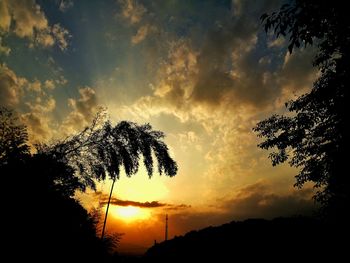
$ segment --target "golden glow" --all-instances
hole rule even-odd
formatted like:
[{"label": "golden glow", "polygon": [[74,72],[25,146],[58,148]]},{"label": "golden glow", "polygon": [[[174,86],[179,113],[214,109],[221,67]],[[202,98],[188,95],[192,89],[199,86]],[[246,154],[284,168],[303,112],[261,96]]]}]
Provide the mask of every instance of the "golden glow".
[{"label": "golden glow", "polygon": [[110,208],[110,213],[114,218],[122,220],[126,222],[130,222],[135,221],[148,219],[150,216],[150,212],[146,210],[148,209],[132,206],[113,206],[113,204]]},{"label": "golden glow", "polygon": [[[114,196],[120,199],[125,200],[130,200],[142,202],[167,199],[166,198],[168,195],[169,190],[167,189],[166,182],[172,180],[168,177],[165,176],[161,177],[156,174],[150,180],[145,169],[141,164],[140,169],[138,173],[129,178],[125,174],[121,174],[120,179],[116,183],[114,192]],[[105,185],[107,186],[104,191],[107,193],[109,192],[111,183],[110,182]]]}]

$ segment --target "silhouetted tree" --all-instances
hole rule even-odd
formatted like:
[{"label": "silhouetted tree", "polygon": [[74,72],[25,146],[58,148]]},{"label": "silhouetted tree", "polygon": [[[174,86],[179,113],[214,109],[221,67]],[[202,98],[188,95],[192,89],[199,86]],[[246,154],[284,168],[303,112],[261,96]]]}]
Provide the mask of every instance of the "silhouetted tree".
[{"label": "silhouetted tree", "polygon": [[3,252],[19,251],[9,255],[8,260],[17,261],[23,256],[28,260],[32,259],[50,261],[50,259],[92,262],[97,259],[103,261],[109,258],[107,243],[96,236],[96,227],[93,219],[74,197],[75,191],[85,189],[83,183],[70,165],[48,152],[39,152],[32,155],[29,150],[27,131],[25,126],[21,124],[15,113],[5,108],[0,108],[0,166],[1,184],[3,188],[1,192],[3,218],[3,234],[6,245],[10,247]]},{"label": "silhouetted tree", "polygon": [[[14,187],[14,191],[5,194],[1,200],[6,200],[4,209],[11,217],[6,217],[9,221],[11,236],[24,244],[21,248],[27,258],[48,259],[91,262],[97,260],[104,262],[112,259],[110,255],[111,251],[119,241],[120,235],[109,235],[101,239],[96,237],[97,231],[96,217],[88,213],[74,196],[77,191],[85,191],[87,187],[96,188],[94,179],[103,180],[108,176],[114,181],[119,178],[121,166],[124,166],[126,175],[130,176],[138,171],[140,157],[142,156],[150,177],[153,172],[153,153],[157,160],[159,172],[171,176],[176,174],[177,166],[168,153],[168,148],[162,140],[164,133],[152,130],[150,125],[139,125],[129,122],[121,122],[113,127],[109,121],[103,121],[103,113],[99,114],[91,125],[78,134],[51,145],[40,144],[36,146],[37,152],[33,154],[29,151],[27,130],[18,120],[13,112],[4,108],[0,108],[0,172],[3,186]],[[12,260],[16,261],[16,257],[12,256]]]},{"label": "silhouetted tree", "polygon": [[48,146],[42,145],[39,152],[44,152],[56,157],[69,165],[80,174],[80,179],[83,187],[88,186],[94,189],[96,184],[93,179],[104,180],[107,176],[112,180],[112,184],[106,211],[102,233],[102,239],[104,235],[109,206],[115,182],[119,178],[121,167],[123,167],[128,177],[138,172],[140,157],[143,156],[143,162],[150,178],[153,173],[153,153],[156,158],[158,166],[158,170],[161,175],[163,172],[168,176],[174,176],[177,171],[177,164],[170,156],[168,152],[168,148],[162,140],[165,134],[160,131],[154,131],[149,124],[141,125],[131,122],[123,121],[114,126],[108,121],[103,121],[104,117],[104,113],[100,111],[91,125],[78,134],[52,146]]},{"label": "silhouetted tree", "polygon": [[0,166],[5,165],[14,160],[18,161],[23,160],[24,157],[29,155],[29,146],[27,145],[28,135],[27,131],[25,126],[20,123],[17,116],[10,110],[4,107],[0,107]]},{"label": "silhouetted tree", "polygon": [[349,133],[345,123],[348,116],[345,105],[348,99],[349,79],[350,25],[348,15],[348,9],[344,1],[305,1],[297,0],[287,4],[283,5],[279,11],[268,14],[264,14],[261,18],[265,26],[266,31],[273,29],[277,36],[282,35],[289,38],[288,52],[292,53],[293,49],[302,45],[317,45],[318,51],[313,63],[320,70],[320,75],[314,83],[311,91],[293,101],[286,103],[286,107],[293,114],[286,116],[275,115],[258,123],[253,130],[266,139],[258,146],[264,149],[272,148],[276,150],[269,155],[273,165],[285,162],[289,159],[289,164],[300,169],[299,173],[296,177],[296,186],[301,187],[310,180],[318,190],[314,198],[321,203],[329,219],[344,220],[349,216],[349,194],[350,186],[345,157],[347,152],[348,138]]}]

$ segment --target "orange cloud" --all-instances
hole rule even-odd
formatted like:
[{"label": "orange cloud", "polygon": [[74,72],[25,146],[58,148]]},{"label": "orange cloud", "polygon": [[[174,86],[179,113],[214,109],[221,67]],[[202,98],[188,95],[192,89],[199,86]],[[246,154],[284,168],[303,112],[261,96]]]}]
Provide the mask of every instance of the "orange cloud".
[{"label": "orange cloud", "polygon": [[139,22],[142,18],[142,17],[147,10],[146,9],[144,6],[136,1],[130,0],[120,0],[119,3],[121,4],[122,8],[122,16],[132,24],[135,24]]},{"label": "orange cloud", "polygon": [[20,101],[24,93],[24,92],[23,88],[27,81],[25,78],[18,77],[10,68],[8,68],[6,64],[0,64],[0,105],[8,107],[13,107],[17,105]]}]

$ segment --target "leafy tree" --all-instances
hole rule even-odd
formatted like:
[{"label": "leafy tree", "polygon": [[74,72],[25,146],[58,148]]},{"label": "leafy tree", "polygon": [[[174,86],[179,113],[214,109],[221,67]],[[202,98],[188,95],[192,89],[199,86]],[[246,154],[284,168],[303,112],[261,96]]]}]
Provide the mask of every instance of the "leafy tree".
[{"label": "leafy tree", "polygon": [[27,257],[43,258],[47,254],[61,260],[79,261],[109,260],[108,251],[119,242],[120,236],[111,237],[110,235],[101,239],[96,237],[97,227],[95,217],[90,215],[74,197],[76,191],[84,191],[88,187],[95,188],[95,183],[94,179],[103,180],[108,176],[113,179],[112,192],[114,183],[119,176],[122,165],[128,177],[138,171],[141,155],[150,177],[153,172],[153,153],[157,160],[159,172],[173,177],[177,171],[177,166],[168,153],[168,148],[162,140],[164,133],[152,130],[150,125],[139,125],[129,122],[121,122],[113,127],[109,121],[103,121],[103,113],[99,114],[91,125],[78,134],[52,145],[38,144],[36,154],[30,154],[26,127],[19,123],[12,111],[1,108],[0,115],[0,172],[2,179],[2,184],[7,187],[14,187],[13,194],[4,194],[5,209],[11,216],[6,218],[11,226],[11,235],[23,242]]},{"label": "leafy tree", "polygon": [[170,156],[168,152],[168,148],[162,140],[164,137],[164,133],[160,131],[154,131],[149,124],[141,125],[131,122],[123,121],[114,126],[108,121],[104,121],[104,114],[102,110],[98,114],[91,125],[78,134],[52,146],[41,145],[39,151],[56,157],[64,163],[68,164],[76,171],[78,171],[82,190],[86,187],[96,188],[94,179],[101,180],[105,180],[107,176],[112,180],[112,184],[103,227],[102,232],[102,238],[104,235],[106,222],[108,214],[108,210],[115,182],[120,176],[121,167],[124,167],[126,176],[130,176],[138,172],[141,155],[143,158],[143,162],[150,178],[153,173],[153,153],[156,158],[158,166],[158,171],[161,175],[163,173],[171,177],[177,174],[177,164]]},{"label": "leafy tree", "polygon": [[73,198],[75,191],[82,188],[82,184],[72,168],[67,164],[48,153],[31,154],[29,150],[27,131],[25,126],[21,124],[14,112],[5,108],[0,108],[0,173],[3,187],[5,191],[2,191],[3,209],[3,225],[5,245],[10,247],[5,252],[18,251],[10,255],[10,260],[15,261],[18,257],[25,256],[27,260],[31,258],[38,260],[42,259],[46,261],[52,257],[63,261],[69,259],[73,260],[91,261],[95,259],[108,258],[107,248],[105,243],[96,236],[96,227],[92,218],[77,200]]},{"label": "leafy tree", "polygon": [[349,192],[350,188],[349,177],[346,172],[346,157],[349,133],[346,127],[347,112],[345,106],[348,99],[349,79],[350,73],[349,69],[350,25],[348,17],[348,10],[344,1],[306,1],[296,0],[288,4],[283,5],[279,11],[268,14],[264,14],[261,18],[266,31],[273,29],[277,36],[282,35],[289,38],[289,53],[303,45],[316,45],[318,51],[313,63],[320,70],[320,76],[314,83],[311,91],[293,101],[286,103],[286,107],[292,114],[288,116],[273,115],[269,118],[258,123],[253,130],[266,140],[258,145],[264,149],[276,149],[269,156],[274,166],[289,160],[289,164],[300,169],[299,173],[296,177],[296,186],[301,187],[308,181],[313,182],[317,191],[314,198],[323,205],[323,210],[330,220],[344,220],[348,218]]}]

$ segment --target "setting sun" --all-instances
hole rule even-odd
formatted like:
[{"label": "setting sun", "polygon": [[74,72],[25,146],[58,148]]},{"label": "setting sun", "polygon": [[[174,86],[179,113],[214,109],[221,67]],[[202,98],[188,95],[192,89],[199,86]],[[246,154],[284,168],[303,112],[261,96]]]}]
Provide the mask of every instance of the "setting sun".
[{"label": "setting sun", "polygon": [[126,222],[130,222],[138,220],[144,220],[149,218],[150,216],[150,212],[145,209],[133,206],[111,206],[110,209],[110,213],[114,218],[122,220]]}]

